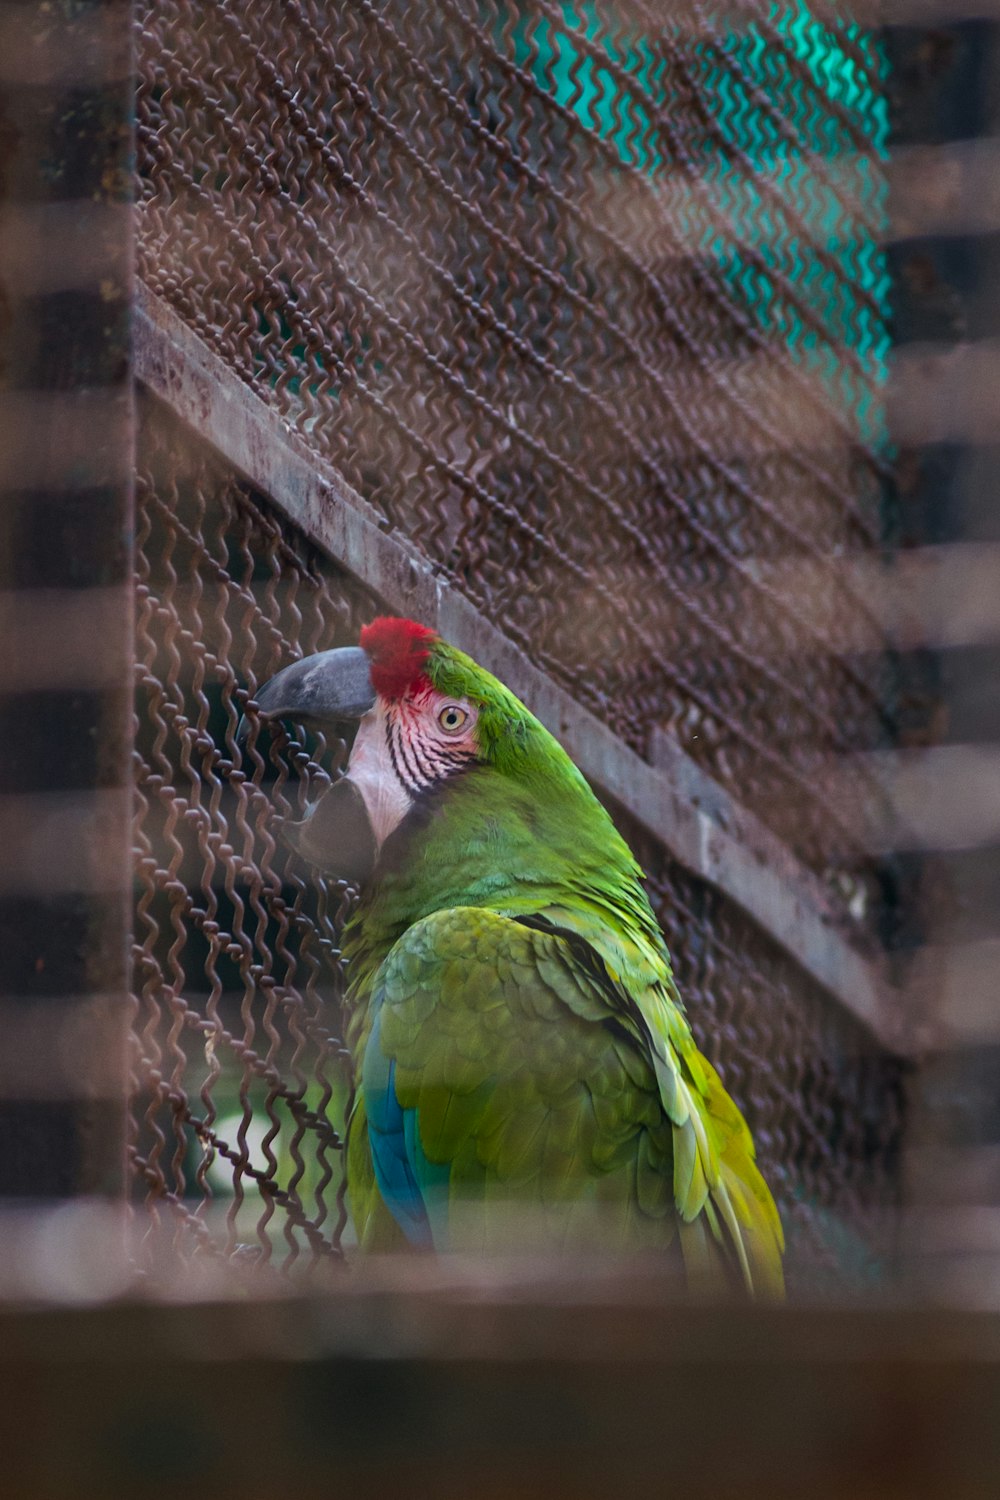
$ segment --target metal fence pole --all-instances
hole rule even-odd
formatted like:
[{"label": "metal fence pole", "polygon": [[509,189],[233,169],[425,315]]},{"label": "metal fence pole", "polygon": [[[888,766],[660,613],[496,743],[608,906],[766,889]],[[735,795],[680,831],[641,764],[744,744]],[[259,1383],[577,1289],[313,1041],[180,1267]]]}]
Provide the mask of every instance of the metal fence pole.
[{"label": "metal fence pole", "polygon": [[925,16],[902,11],[884,40],[893,78],[895,164],[892,192],[895,364],[891,410],[900,494],[899,563],[924,567],[917,629],[911,626],[900,646],[905,711],[900,735],[904,755],[934,789],[934,814],[922,836],[901,840],[897,861],[906,883],[905,913],[895,960],[911,1011],[929,1042],[913,1086],[905,1189],[913,1226],[907,1236],[910,1278],[916,1290],[940,1297],[996,1285],[999,1239],[991,1225],[1000,1182],[1000,1025],[996,1003],[1000,940],[1000,834],[995,813],[996,758],[1000,740],[1000,707],[995,687],[1000,667],[1000,514],[997,507],[997,331],[1000,308],[999,212],[992,188],[997,179],[996,100],[1000,74],[1000,27],[994,14],[959,5]]},{"label": "metal fence pole", "polygon": [[131,521],[132,423],[130,385],[131,12],[128,0],[97,0],[68,7],[33,2],[0,10],[0,676],[0,1036],[0,1197],[39,1199],[86,1193],[120,1195],[123,1189],[129,902],[129,776],[131,721]]}]

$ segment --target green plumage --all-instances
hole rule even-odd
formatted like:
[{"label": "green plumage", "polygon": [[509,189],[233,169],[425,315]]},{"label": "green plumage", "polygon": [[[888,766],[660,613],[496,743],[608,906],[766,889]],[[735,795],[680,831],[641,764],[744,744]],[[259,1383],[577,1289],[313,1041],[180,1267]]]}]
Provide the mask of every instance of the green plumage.
[{"label": "green plumage", "polygon": [[754,1294],[781,1295],[782,1233],[774,1202],[755,1165],[750,1133],[712,1068],[696,1049],[674,983],[667,952],[641,883],[641,872],[607,814],[557,742],[501,684],[453,648],[437,641],[425,667],[436,690],[477,704],[479,762],[445,783],[391,835],[343,940],[350,973],[351,1043],[357,1063],[358,1097],[350,1132],[348,1168],[352,1210],[362,1246],[382,1250],[406,1243],[397,1204],[390,1210],[379,1187],[369,1139],[369,1104],[402,1109],[407,1133],[407,1162],[435,1247],[507,1251],[522,1246],[652,1249],[680,1246],[690,1284],[712,1288],[742,1281]]}]

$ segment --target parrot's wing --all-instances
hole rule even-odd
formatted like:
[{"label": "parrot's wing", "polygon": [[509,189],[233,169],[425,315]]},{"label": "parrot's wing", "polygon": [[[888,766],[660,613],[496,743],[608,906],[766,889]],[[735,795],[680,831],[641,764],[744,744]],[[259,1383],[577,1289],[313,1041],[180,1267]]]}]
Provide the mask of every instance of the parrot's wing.
[{"label": "parrot's wing", "polygon": [[664,1108],[673,1125],[673,1184],[688,1277],[711,1288],[717,1278],[713,1242],[726,1242],[736,1255],[748,1290],[774,1297],[783,1297],[783,1233],[775,1202],[755,1162],[755,1149],[750,1131],[715,1070],[698,1049],[678,995],[668,957],[636,933],[613,932],[596,913],[552,907],[528,919],[531,925],[562,936],[598,964],[618,1015],[647,1050],[655,1069]]},{"label": "parrot's wing", "polygon": [[[541,1240],[648,1249],[671,1243],[678,1222],[688,1272],[728,1284],[732,1267],[761,1287],[780,1283],[780,1254],[757,1188],[770,1200],[752,1165],[749,1186],[727,1162],[730,1141],[749,1142],[747,1128],[706,1063],[696,1086],[682,1057],[674,1056],[667,1070],[637,1008],[625,1006],[597,956],[576,942],[480,908],[456,908],[427,917],[408,930],[381,967],[373,998],[373,1023],[360,1073],[371,1166],[381,1197],[410,1243],[456,1248],[514,1249]],[[352,1195],[366,1192],[357,1117],[352,1128]],[[770,1248],[777,1273],[757,1276],[756,1262]],[[671,1073],[669,1109],[664,1097],[665,1070]],[[706,1183],[705,1193],[691,1189],[691,1177]],[[376,1224],[368,1191],[365,1211]]]}]

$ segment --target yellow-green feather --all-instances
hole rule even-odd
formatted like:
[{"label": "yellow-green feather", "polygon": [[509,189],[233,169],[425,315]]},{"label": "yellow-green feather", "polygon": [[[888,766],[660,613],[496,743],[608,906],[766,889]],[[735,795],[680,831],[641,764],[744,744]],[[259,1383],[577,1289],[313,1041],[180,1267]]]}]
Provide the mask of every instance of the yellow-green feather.
[{"label": "yellow-green feather", "polygon": [[[666,1054],[676,1086],[668,1112],[651,1048],[622,1021],[617,988],[609,978],[603,997],[566,937],[530,928],[486,908],[452,908],[424,918],[394,947],[380,971],[374,1001],[381,1014],[381,1047],[395,1063],[395,1091],[402,1109],[416,1111],[422,1149],[430,1163],[453,1164],[450,1193],[455,1220],[448,1247],[512,1248],[520,1232],[528,1243],[644,1249],[671,1243],[676,1218],[682,1223],[681,1248],[695,1282],[722,1285],[738,1273],[752,1292],[780,1292],[780,1225],[753,1162],[749,1134],[711,1067],[698,1057],[702,1087],[662,1033],[656,1051]],[[366,1165],[355,1208],[361,1238],[369,1248],[387,1248],[400,1240],[395,1224],[374,1211],[374,1177]],[[563,1220],[568,1203],[578,1204],[572,1235]],[[670,1016],[670,1027],[690,1049],[689,1033]]]}]

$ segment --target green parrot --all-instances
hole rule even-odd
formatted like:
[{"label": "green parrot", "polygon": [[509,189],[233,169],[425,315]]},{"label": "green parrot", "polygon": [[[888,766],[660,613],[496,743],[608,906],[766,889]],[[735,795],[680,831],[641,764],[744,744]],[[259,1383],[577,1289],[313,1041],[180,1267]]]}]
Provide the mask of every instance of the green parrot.
[{"label": "green parrot", "polygon": [[443,1250],[585,1249],[661,1250],[681,1263],[689,1285],[702,1290],[742,1287],[753,1296],[781,1297],[783,1235],[774,1201],[757,1167],[749,1128],[694,1041],[676,988],[666,947],[630,851],[584,778],[554,738],[505,686],[434,632],[410,620],[381,617],[362,630],[359,646],[318,653],[282,669],[257,695],[261,718],[289,717],[321,728],[346,719],[360,720],[346,774],[287,835],[316,867],[359,884],[361,898],[342,936],[356,1089],[346,1148],[349,1196],[359,1244],[372,1251],[412,1246]]}]

